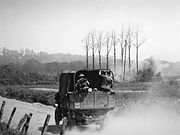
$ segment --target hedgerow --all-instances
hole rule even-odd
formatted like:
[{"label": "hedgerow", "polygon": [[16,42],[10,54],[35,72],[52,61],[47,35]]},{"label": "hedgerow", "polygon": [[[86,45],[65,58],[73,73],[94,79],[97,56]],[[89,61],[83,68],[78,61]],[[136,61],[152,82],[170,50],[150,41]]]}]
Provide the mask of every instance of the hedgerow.
[{"label": "hedgerow", "polygon": [[20,132],[14,129],[9,129],[11,128],[8,129],[6,128],[7,124],[3,122],[0,122],[0,135],[20,135]]},{"label": "hedgerow", "polygon": [[4,97],[11,98],[27,102],[32,103],[38,102],[46,105],[54,105],[55,101],[54,99],[55,95],[56,92],[52,91],[35,90],[30,89],[21,87],[20,86],[16,87],[18,86],[3,86],[1,87],[0,88],[0,95]]}]

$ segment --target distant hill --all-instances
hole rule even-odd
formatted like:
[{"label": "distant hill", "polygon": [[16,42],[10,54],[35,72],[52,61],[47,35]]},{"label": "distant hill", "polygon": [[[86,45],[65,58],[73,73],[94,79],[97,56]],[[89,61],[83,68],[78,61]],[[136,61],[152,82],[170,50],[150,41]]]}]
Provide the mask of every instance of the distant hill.
[{"label": "distant hill", "polygon": [[[81,61],[85,63],[86,59],[85,55],[73,55],[69,53],[55,53],[49,54],[45,52],[34,52],[33,50],[27,49],[20,51],[14,50],[10,50],[6,48],[2,48],[4,49],[0,49],[1,50],[0,53],[0,65],[2,65],[12,63],[18,63],[22,65],[28,60],[34,59],[35,60],[41,63],[49,63],[56,62],[60,63],[64,62],[68,62],[68,63],[76,61]],[[89,63],[91,67],[92,61],[92,56],[89,56]],[[106,63],[106,57],[102,56],[102,63]],[[98,58],[96,55],[95,59],[96,67],[98,64]],[[114,61],[113,60],[110,56],[109,61],[110,63]]]},{"label": "distant hill", "polygon": [[13,57],[9,55],[9,56],[0,55],[0,65],[11,63],[17,63],[24,64],[27,60],[34,59],[41,63],[45,63],[56,62],[60,63],[63,62],[68,62],[79,61],[77,60],[81,61],[85,61],[85,57],[81,55],[75,55],[60,53],[55,53],[57,54],[53,54],[39,55],[25,55],[18,57]]},{"label": "distant hill", "polygon": [[[40,69],[41,68],[43,68],[37,62],[41,63],[46,65],[46,67],[43,71],[50,70],[50,72],[54,72],[55,69],[51,69],[51,66],[56,67],[60,66],[61,67],[63,67],[63,65],[67,65],[67,63],[75,65],[81,63],[76,61],[81,61],[83,63],[83,67],[85,67],[85,63],[86,59],[85,55],[74,55],[67,53],[57,53],[49,54],[46,52],[35,52],[32,50],[28,49],[16,50],[12,50],[5,48],[0,49],[0,65],[5,65],[11,63],[18,63],[19,65],[23,65],[29,60],[34,60],[38,61],[33,63]],[[163,60],[158,63],[158,72],[160,71],[163,76],[180,76],[180,62],[171,62]],[[102,59],[102,67],[105,68],[106,68],[106,57],[103,56]],[[113,57],[110,57],[109,60],[110,67],[113,71]],[[120,71],[119,68],[121,64],[120,59],[117,59],[117,67],[118,71]],[[89,66],[91,69],[92,65],[92,58],[93,57],[89,56]],[[98,58],[96,55],[95,60],[95,68],[98,68]],[[133,69],[135,65],[134,61],[131,61],[132,69]],[[62,63],[61,66],[56,63]],[[72,62],[77,62],[75,63]]]},{"label": "distant hill", "polygon": [[57,62],[61,63],[62,62],[66,62],[81,61],[85,61],[85,57],[82,55],[74,55],[67,53],[69,54],[61,53],[54,53],[56,54],[52,54],[41,56],[37,56],[35,59],[40,62],[43,63]]},{"label": "distant hill", "polygon": [[163,64],[161,62],[161,65],[164,65],[166,67],[162,68],[162,71],[161,71],[164,77],[165,76],[180,76],[180,62],[168,62],[164,63],[163,61]]}]

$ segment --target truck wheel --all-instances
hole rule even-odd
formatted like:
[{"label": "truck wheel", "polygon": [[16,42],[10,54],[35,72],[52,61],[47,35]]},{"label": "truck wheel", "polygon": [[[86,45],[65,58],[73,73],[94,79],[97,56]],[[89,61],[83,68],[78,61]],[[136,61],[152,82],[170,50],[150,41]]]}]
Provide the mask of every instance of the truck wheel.
[{"label": "truck wheel", "polygon": [[100,124],[100,130],[103,130],[104,126],[104,125],[105,124],[103,120]]},{"label": "truck wheel", "polygon": [[56,125],[59,125],[60,119],[60,114],[58,109],[56,107],[55,112],[55,121]]},{"label": "truck wheel", "polygon": [[61,126],[60,124],[60,135],[64,135],[65,133],[66,128],[67,124],[67,119],[68,118],[64,117],[62,122],[63,122]]},{"label": "truck wheel", "polygon": [[74,127],[76,126],[76,121],[72,119],[69,119],[67,124],[67,128],[70,130]]},{"label": "truck wheel", "polygon": [[103,130],[105,125],[105,119],[102,119],[99,124],[100,126],[100,130]]},{"label": "truck wheel", "polygon": [[64,130],[60,130],[60,135],[64,135]]}]

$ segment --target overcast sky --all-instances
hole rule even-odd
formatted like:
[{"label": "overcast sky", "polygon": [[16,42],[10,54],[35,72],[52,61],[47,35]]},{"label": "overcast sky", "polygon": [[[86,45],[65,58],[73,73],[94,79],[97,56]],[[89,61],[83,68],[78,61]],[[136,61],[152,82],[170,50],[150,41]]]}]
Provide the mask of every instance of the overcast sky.
[{"label": "overcast sky", "polygon": [[[123,24],[124,29],[130,24],[133,25],[138,25],[141,31],[147,38],[146,42],[140,47],[140,58],[143,59],[154,55],[157,58],[172,61],[180,61],[180,0],[0,0],[0,48],[5,47],[12,49],[30,48],[36,51],[46,51],[50,53],[59,52],[77,54],[84,54],[82,38],[83,39],[88,31],[93,29],[106,31],[110,30],[114,30],[119,33]],[[131,57],[135,57],[133,53]]]}]

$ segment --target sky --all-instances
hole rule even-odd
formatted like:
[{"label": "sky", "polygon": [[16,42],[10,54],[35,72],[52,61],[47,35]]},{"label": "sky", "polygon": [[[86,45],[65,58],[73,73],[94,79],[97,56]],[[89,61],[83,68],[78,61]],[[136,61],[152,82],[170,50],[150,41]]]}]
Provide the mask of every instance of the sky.
[{"label": "sky", "polygon": [[[68,53],[85,55],[85,53],[83,40],[88,32],[93,30],[106,32],[112,30],[116,31],[117,34],[121,32],[122,26],[125,30],[129,26],[138,26],[139,29],[142,35],[146,37],[146,40],[139,50],[139,55],[141,60],[153,56],[158,59],[172,61],[180,61],[180,9],[180,0],[0,0],[0,48],[5,47],[12,49],[30,48],[36,51],[45,51],[49,53]],[[132,47],[132,58],[136,57]],[[120,50],[117,50],[117,53],[120,57]]]}]

